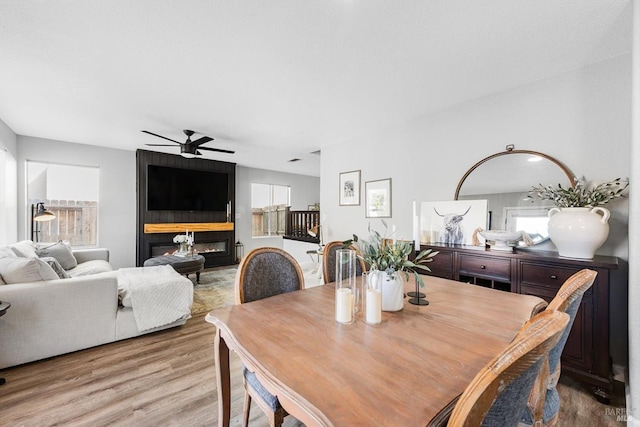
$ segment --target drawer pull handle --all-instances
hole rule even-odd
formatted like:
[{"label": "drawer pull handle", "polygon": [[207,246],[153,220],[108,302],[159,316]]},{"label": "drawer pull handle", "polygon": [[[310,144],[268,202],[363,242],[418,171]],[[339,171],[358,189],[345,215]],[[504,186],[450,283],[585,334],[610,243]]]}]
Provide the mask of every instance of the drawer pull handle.
[{"label": "drawer pull handle", "polygon": [[550,278],[555,280],[556,278],[557,280],[557,276],[555,275],[551,275]]},{"label": "drawer pull handle", "polygon": [[486,269],[486,266],[485,265],[481,265],[480,268],[482,269]]}]

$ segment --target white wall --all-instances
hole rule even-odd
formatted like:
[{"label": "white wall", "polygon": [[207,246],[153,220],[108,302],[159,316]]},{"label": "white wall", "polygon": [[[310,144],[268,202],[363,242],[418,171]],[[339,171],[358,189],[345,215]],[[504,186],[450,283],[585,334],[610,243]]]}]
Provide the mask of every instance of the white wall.
[{"label": "white wall", "polygon": [[316,177],[278,172],[238,166],[236,170],[236,240],[240,240],[244,245],[244,253],[258,247],[269,246],[283,248],[282,237],[264,238],[266,237],[255,238],[251,237],[251,183],[258,183],[291,186],[291,210],[306,210],[308,205],[312,205],[320,201],[320,179]]},{"label": "white wall", "polygon": [[17,188],[16,184],[17,180],[17,135],[0,119],[0,150],[5,151],[5,162],[0,168],[0,245],[12,243],[17,240]]},{"label": "white wall", "polygon": [[[549,154],[567,165],[575,174],[597,182],[629,176],[631,65],[630,55],[624,55],[572,72],[466,103],[446,111],[402,123],[384,132],[363,136],[347,144],[323,147],[321,167],[321,202],[325,228],[329,235],[326,240],[343,240],[353,233],[366,237],[369,220],[364,217],[364,182],[392,177],[392,217],[385,221],[397,226],[397,238],[412,238],[412,200],[425,201],[452,200],[459,180],[468,168],[484,157],[504,150],[507,144],[515,144],[516,148],[534,150]],[[628,202],[624,200],[608,206],[612,211],[610,236],[598,253],[618,256],[623,260],[615,276],[611,294],[612,320],[612,351],[614,363],[626,365],[628,226]],[[338,205],[338,182],[339,172],[362,170],[362,205],[357,207],[342,207]],[[376,230],[383,230],[378,219],[370,222]]]},{"label": "white wall", "polygon": [[633,76],[632,127],[633,131],[629,158],[631,165],[631,179],[632,185],[630,191],[630,208],[629,235],[631,236],[629,248],[629,320],[628,324],[629,332],[629,393],[627,401],[627,407],[633,419],[628,425],[640,426],[640,311],[638,307],[640,303],[640,184],[640,0],[635,0],[633,4]]},{"label": "white wall", "polygon": [[25,191],[25,162],[29,160],[74,165],[100,167],[99,186],[98,246],[109,248],[112,265],[116,268],[135,266],[136,232],[136,170],[135,152],[22,136],[18,136],[18,221],[19,239],[29,239],[29,225]]}]

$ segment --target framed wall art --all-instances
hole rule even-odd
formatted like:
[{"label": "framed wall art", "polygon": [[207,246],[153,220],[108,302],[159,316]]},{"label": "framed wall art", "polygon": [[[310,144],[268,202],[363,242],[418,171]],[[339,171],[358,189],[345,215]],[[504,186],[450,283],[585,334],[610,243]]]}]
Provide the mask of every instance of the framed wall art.
[{"label": "framed wall art", "polygon": [[339,174],[339,206],[360,206],[360,177],[361,173],[360,169],[355,171],[345,172]]},{"label": "framed wall art", "polygon": [[473,235],[475,230],[479,228],[486,230],[488,226],[488,220],[487,199],[475,200],[421,202],[420,229],[421,242],[426,244],[431,243],[460,244],[473,245]]},{"label": "framed wall art", "polygon": [[365,196],[366,218],[384,218],[391,217],[392,207],[391,178],[381,180],[371,181],[365,182]]}]

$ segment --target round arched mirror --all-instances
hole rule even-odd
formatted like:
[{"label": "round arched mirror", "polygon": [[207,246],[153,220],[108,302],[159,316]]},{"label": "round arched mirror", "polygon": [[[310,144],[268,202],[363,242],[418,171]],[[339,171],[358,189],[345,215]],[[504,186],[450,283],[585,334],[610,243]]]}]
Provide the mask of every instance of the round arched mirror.
[{"label": "round arched mirror", "polygon": [[547,225],[549,208],[554,206],[551,202],[528,197],[532,187],[540,185],[575,185],[574,176],[567,167],[554,158],[540,152],[525,150],[514,150],[512,146],[507,146],[507,150],[484,158],[468,170],[459,182],[454,196],[454,200],[466,200],[487,199],[488,206],[487,230],[525,231],[536,245],[548,238]]}]

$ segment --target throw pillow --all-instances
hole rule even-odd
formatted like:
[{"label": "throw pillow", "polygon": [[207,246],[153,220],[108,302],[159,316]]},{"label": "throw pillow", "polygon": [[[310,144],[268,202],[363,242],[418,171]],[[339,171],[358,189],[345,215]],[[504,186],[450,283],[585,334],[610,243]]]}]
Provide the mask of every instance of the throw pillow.
[{"label": "throw pillow", "polygon": [[38,258],[20,258],[22,257],[8,258],[0,258],[0,275],[6,284],[23,283],[36,282],[41,281],[58,279],[58,276],[52,268],[44,261]]},{"label": "throw pillow", "polygon": [[68,243],[61,240],[62,241],[39,248],[36,252],[39,257],[52,257],[57,260],[64,270],[69,270],[75,268],[77,265],[77,261]]},{"label": "throw pillow", "polygon": [[34,243],[30,240],[24,240],[14,244],[10,246],[15,253],[18,257],[31,258],[37,258],[36,249],[37,249]]},{"label": "throw pillow", "polygon": [[41,257],[40,259],[48,264],[61,279],[69,278],[71,277],[64,269],[57,260],[56,258],[52,257]]}]

